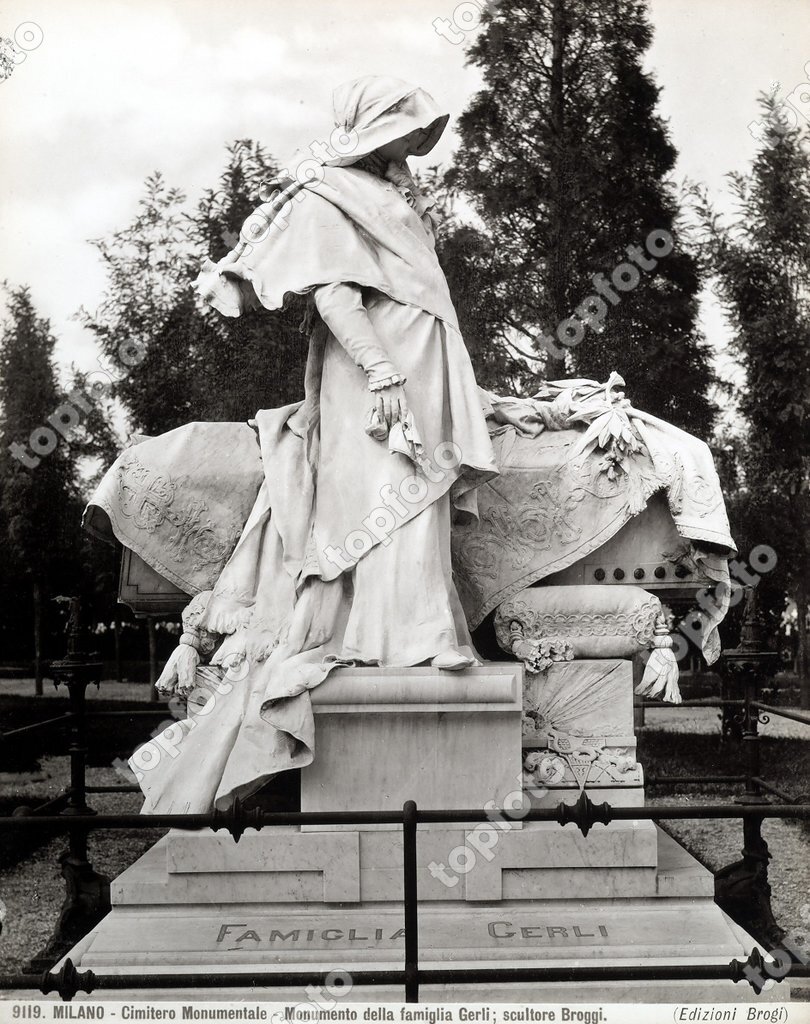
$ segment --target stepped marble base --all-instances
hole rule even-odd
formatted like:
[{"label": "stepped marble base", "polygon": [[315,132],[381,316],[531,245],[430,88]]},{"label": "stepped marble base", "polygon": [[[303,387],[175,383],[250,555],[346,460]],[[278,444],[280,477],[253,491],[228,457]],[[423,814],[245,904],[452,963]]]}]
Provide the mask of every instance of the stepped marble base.
[{"label": "stepped marble base", "polygon": [[[400,968],[404,951],[403,910],[399,900],[356,900],[328,902],[323,899],[328,883],[320,873],[315,889],[262,891],[257,876],[274,872],[198,870],[213,867],[216,847],[231,838],[201,834],[196,849],[191,835],[165,837],[114,882],[113,911],[70,954],[79,969],[119,975],[178,971],[246,973],[255,970]],[[554,966],[656,964],[675,960],[686,965],[722,963],[746,958],[754,942],[712,903],[713,876],[660,829],[656,838],[655,865],[630,868],[571,867],[519,869],[487,902],[420,897],[419,929],[421,966]],[[751,988],[730,982],[644,983],[618,982],[600,986],[524,985],[479,986],[465,985],[424,988],[422,1000],[582,1001],[751,1000]],[[402,1000],[402,990],[356,988],[353,1000]],[[287,1000],[304,994],[264,989],[262,999]],[[169,859],[179,857],[190,871],[168,870]],[[759,999],[787,998],[786,984]],[[246,866],[259,851],[256,845],[239,854]],[[249,987],[222,995],[249,998]],[[149,993],[177,999],[179,993],[156,990]],[[350,836],[330,834],[327,839],[345,842]],[[311,833],[298,833],[308,844],[316,837]],[[420,843],[436,834],[424,833]]]},{"label": "stepped marble base", "polygon": [[[422,967],[479,966],[722,964],[745,959],[755,943],[713,904],[713,876],[649,820],[595,825],[584,838],[573,824],[523,821],[519,817],[474,825],[434,823],[417,828],[420,963]],[[186,971],[202,976],[213,971],[248,975],[252,971],[402,969],[404,954],[402,827],[283,827],[247,830],[237,845],[226,832],[170,832],[111,885],[112,911],[70,954],[78,969],[122,975]],[[399,807],[410,797],[422,808],[470,808],[523,806],[524,778],[521,767],[523,682],[521,665],[492,663],[453,675],[426,668],[338,670],[312,693],[319,749],[315,763],[301,772],[301,807],[306,810],[360,810]],[[554,666],[545,680],[530,680],[539,728],[522,743],[556,766],[550,797],[532,791],[531,799],[575,799],[581,787],[610,793],[619,802],[643,797],[643,776],[634,759],[630,663],[603,660]],[[585,1001],[752,1000],[749,985],[688,980],[681,983],[614,983],[594,985],[459,985],[424,988],[422,1000]],[[403,989],[358,988],[350,994],[355,1000],[402,1000]],[[596,707],[564,718],[584,688],[602,693]],[[261,999],[302,1001],[305,993],[262,989]],[[228,990],[219,997],[257,997],[246,980],[245,990]],[[785,983],[764,998],[786,998]],[[178,998],[180,993],[156,989],[148,994]],[[189,988],[195,998],[215,995]]]}]

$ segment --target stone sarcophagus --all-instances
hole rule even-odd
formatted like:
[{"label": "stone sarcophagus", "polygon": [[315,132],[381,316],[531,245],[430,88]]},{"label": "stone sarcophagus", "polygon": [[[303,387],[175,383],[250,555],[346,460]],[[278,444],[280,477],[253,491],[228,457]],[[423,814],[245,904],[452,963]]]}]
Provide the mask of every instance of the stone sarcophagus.
[{"label": "stone sarcophagus", "polygon": [[[655,494],[639,514],[631,519],[608,541],[567,568],[544,579],[543,583],[550,585],[596,584],[603,586],[641,586],[672,606],[683,607],[691,604],[697,591],[715,585],[716,579],[694,555],[691,545],[679,535],[663,495]],[[119,600],[138,614],[179,614],[192,595],[148,565],[133,549],[123,546],[119,583]]]},{"label": "stone sarcophagus", "polygon": [[[636,761],[633,721],[634,672],[642,692],[677,700],[677,672],[670,654],[666,611],[689,607],[698,591],[727,579],[726,557],[730,549],[720,494],[700,449],[691,459],[667,449],[651,426],[643,452],[630,453],[574,452],[582,432],[567,428],[530,437],[508,426],[493,435],[502,475],[478,489],[478,520],[460,519],[453,525],[454,576],[472,627],[490,616],[504,659],[516,658],[526,666],[523,729],[525,783],[535,802],[575,799],[585,789],[595,789],[599,797],[643,802],[642,770]],[[188,471],[177,479],[161,467],[148,441],[127,450],[88,510],[88,525],[99,534],[124,538],[119,598],[138,614],[179,614],[195,591],[211,585],[236,540],[264,474],[254,430],[243,424],[194,424],[168,435],[180,447],[172,462]],[[221,466],[199,456],[203,448],[227,448],[230,457]],[[710,637],[724,610],[716,604],[714,614],[704,611],[704,637]],[[220,470],[227,475],[213,486]]]}]

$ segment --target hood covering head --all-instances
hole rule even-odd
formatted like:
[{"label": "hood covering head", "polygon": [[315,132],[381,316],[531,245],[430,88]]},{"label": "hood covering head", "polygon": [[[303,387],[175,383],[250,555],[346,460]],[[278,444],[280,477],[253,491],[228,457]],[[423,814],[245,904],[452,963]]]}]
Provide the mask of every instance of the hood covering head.
[{"label": "hood covering head", "polygon": [[324,160],[311,146],[296,170],[318,162],[320,174],[305,172],[292,178],[287,170],[261,186],[262,205],[243,225],[238,246],[218,264],[206,260],[196,286],[203,298],[226,316],[238,316],[247,308],[281,309],[289,293],[306,294],[319,285],[346,282],[378,291],[397,301],[429,312],[457,331],[457,316],[423,216],[430,211],[427,202],[402,202],[403,188],[415,189],[406,166],[390,164],[385,173],[396,188],[385,187],[380,176],[353,165],[381,146],[421,129],[412,152],[419,156],[432,150],[449,119],[425,91],[394,78],[368,77],[350,82],[335,91],[336,134],[342,126],[352,136],[353,146],[331,144],[338,155]]},{"label": "hood covering head", "polygon": [[323,162],[328,166],[349,166],[378,148],[417,130],[423,130],[423,138],[410,152],[415,156],[424,156],[432,150],[441,136],[449,120],[449,115],[443,112],[425,90],[398,79],[385,76],[366,76],[340,85],[333,93],[335,127],[343,128],[356,145],[341,147],[346,151]]}]

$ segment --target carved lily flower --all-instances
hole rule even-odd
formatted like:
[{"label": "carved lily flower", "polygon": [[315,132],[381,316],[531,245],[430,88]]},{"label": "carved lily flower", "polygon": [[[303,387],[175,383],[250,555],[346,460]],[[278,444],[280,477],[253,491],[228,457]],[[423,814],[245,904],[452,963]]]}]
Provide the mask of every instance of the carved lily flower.
[{"label": "carved lily flower", "polygon": [[628,451],[632,452],[639,451],[641,447],[639,439],[634,430],[628,415],[624,409],[612,407],[592,422],[572,452],[572,458],[595,447],[604,450],[615,446],[621,452]]}]

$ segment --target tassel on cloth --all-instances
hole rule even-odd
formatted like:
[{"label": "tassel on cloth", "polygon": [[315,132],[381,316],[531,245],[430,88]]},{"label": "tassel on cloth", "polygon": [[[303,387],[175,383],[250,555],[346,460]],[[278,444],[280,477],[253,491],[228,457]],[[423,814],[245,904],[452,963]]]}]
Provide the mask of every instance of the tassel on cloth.
[{"label": "tassel on cloth", "polygon": [[659,698],[670,703],[679,704],[683,701],[678,684],[679,674],[678,664],[673,651],[673,641],[662,617],[656,625],[652,651],[647,662],[642,680],[635,691],[637,695]]}]

